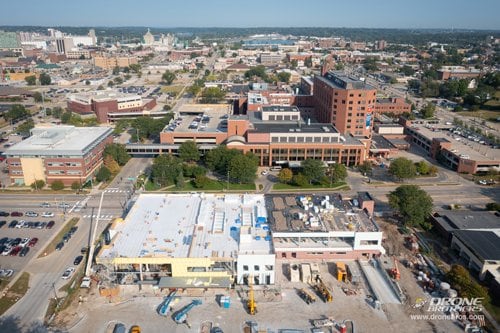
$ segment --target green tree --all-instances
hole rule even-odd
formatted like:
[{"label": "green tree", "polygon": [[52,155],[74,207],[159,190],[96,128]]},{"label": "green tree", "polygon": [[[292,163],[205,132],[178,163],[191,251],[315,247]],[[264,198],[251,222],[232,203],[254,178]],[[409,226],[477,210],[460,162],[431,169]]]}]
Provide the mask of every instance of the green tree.
[{"label": "green tree", "polygon": [[323,163],[321,160],[311,159],[307,159],[303,161],[301,165],[302,169],[302,174],[308,179],[309,183],[316,181],[316,182],[320,180],[325,174],[325,168]]},{"label": "green tree", "polygon": [[194,183],[195,187],[199,188],[203,188],[209,183],[209,179],[207,176],[201,175],[197,175],[194,181]]},{"label": "green tree", "polygon": [[18,126],[17,127],[17,133],[19,133],[23,136],[29,136],[30,134],[31,129],[35,128],[34,127],[34,122],[32,118],[29,118],[28,120]]},{"label": "green tree", "polygon": [[171,85],[176,78],[176,74],[175,73],[168,70],[167,70],[163,73],[162,78],[162,79],[167,85]]},{"label": "green tree", "polygon": [[463,266],[459,265],[452,265],[451,269],[446,275],[446,279],[454,289],[458,292],[459,296],[466,298],[484,298],[483,303],[487,303],[490,302],[490,298],[487,289],[478,284],[476,281],[472,279],[468,271]]},{"label": "green tree", "polygon": [[33,95],[34,100],[37,104],[38,103],[42,102],[43,98],[42,99],[42,94],[39,92],[34,92]]},{"label": "green tree", "polygon": [[491,211],[496,211],[500,212],[500,203],[495,202],[491,202],[491,203],[486,204],[486,210]]},{"label": "green tree", "polygon": [[120,144],[116,143],[112,143],[107,145],[104,150],[104,156],[105,158],[108,154],[109,155],[117,162],[119,166],[123,166],[124,165],[129,161],[130,157],[130,156],[126,150],[125,145]]},{"label": "green tree", "polygon": [[313,65],[312,61],[312,57],[307,57],[304,61],[304,66],[308,67],[306,68],[311,68]]},{"label": "green tree", "polygon": [[389,202],[390,206],[397,210],[403,219],[403,223],[407,226],[420,226],[428,230],[430,226],[426,221],[427,217],[431,215],[433,203],[432,199],[426,192],[415,185],[401,185],[388,194]]},{"label": "green tree", "polygon": [[178,174],[182,172],[182,166],[181,161],[177,158],[171,155],[161,155],[153,160],[152,170],[151,174],[153,181],[161,186],[164,186],[175,183],[175,179],[180,175]]},{"label": "green tree", "polygon": [[281,183],[288,183],[292,180],[293,176],[293,174],[292,170],[288,168],[285,168],[279,171],[278,177]]},{"label": "green tree", "polygon": [[403,157],[399,157],[392,161],[390,166],[388,170],[389,174],[399,179],[400,180],[414,178],[416,175],[416,170],[415,166],[412,161],[408,159]]},{"label": "green tree", "polygon": [[60,107],[54,107],[52,110],[52,116],[57,119],[60,119],[63,113],[63,109]]},{"label": "green tree", "polygon": [[81,183],[77,181],[73,181],[75,182],[72,182],[71,187],[72,190],[77,191],[81,188]]},{"label": "green tree", "polygon": [[68,124],[70,122],[72,114],[71,111],[67,110],[69,111],[64,112],[61,116],[61,123],[64,124]]},{"label": "green tree", "polygon": [[29,76],[25,77],[25,80],[29,86],[37,85],[36,84],[36,76],[34,75]]},{"label": "green tree", "polygon": [[375,57],[367,57],[363,62],[363,67],[368,71],[377,71],[378,69],[378,67],[376,63],[377,62],[377,58]]},{"label": "green tree", "polygon": [[63,182],[60,180],[56,180],[51,183],[51,189],[55,191],[63,190],[65,186]]},{"label": "green tree", "polygon": [[97,173],[95,177],[97,182],[105,182],[109,180],[111,176],[112,175],[110,170],[105,166],[102,166]]},{"label": "green tree", "polygon": [[138,73],[141,71],[141,65],[139,64],[133,64],[129,65],[130,70],[137,74]]},{"label": "green tree", "polygon": [[277,78],[280,82],[289,83],[291,77],[291,73],[282,71],[277,74]]},{"label": "green tree", "polygon": [[430,170],[430,166],[426,161],[422,160],[422,161],[415,163],[416,171],[421,175],[425,175],[429,174]]},{"label": "green tree", "polygon": [[428,102],[421,111],[421,114],[424,119],[426,119],[434,117],[435,107],[434,103]]},{"label": "green tree", "polygon": [[229,170],[229,177],[239,183],[249,183],[255,180],[258,166],[258,161],[253,154],[238,154],[231,159],[228,166]]},{"label": "green tree", "polygon": [[103,162],[106,167],[112,174],[116,174],[120,171],[120,167],[114,158],[110,155],[105,155],[104,160]]},{"label": "green tree", "polygon": [[89,86],[91,84],[90,80],[86,80],[85,83],[85,85]]},{"label": "green tree", "polygon": [[30,187],[35,190],[39,190],[44,188],[43,187],[45,186],[45,181],[43,180],[36,180],[32,183],[31,183]]},{"label": "green tree", "polygon": [[179,156],[182,161],[187,162],[197,162],[200,158],[200,156],[198,148],[195,142],[191,140],[189,140],[182,143],[179,148]]},{"label": "green tree", "polygon": [[249,70],[244,73],[246,74],[244,74],[247,79],[250,79],[254,77],[259,77],[265,80],[267,77],[266,69],[265,66],[261,65],[259,65],[249,69]]},{"label": "green tree", "polygon": [[296,185],[302,187],[306,187],[309,183],[309,181],[307,177],[301,173],[297,173],[299,174],[293,176],[292,182]]},{"label": "green tree", "polygon": [[372,163],[369,161],[365,160],[362,164],[358,165],[358,170],[364,175],[370,174],[372,171]]},{"label": "green tree", "polygon": [[45,73],[41,73],[39,77],[40,83],[42,85],[50,85],[51,83],[51,78],[49,74]]},{"label": "green tree", "polygon": [[220,102],[225,97],[225,93],[221,88],[217,87],[208,87],[203,90],[202,94],[202,98],[201,102],[204,103],[211,103],[215,104]]},{"label": "green tree", "polygon": [[235,156],[243,154],[240,150],[232,149],[228,149],[225,145],[221,145],[216,148],[209,151],[205,156],[205,163],[209,170],[218,172],[219,174],[226,175],[228,169],[229,163]]},{"label": "green tree", "polygon": [[119,85],[123,83],[123,79],[120,77],[115,77],[113,80],[115,84]]},{"label": "green tree", "polygon": [[185,187],[185,180],[182,171],[177,175],[177,177],[175,179],[175,184],[176,188],[181,189]]},{"label": "green tree", "polygon": [[415,72],[412,67],[408,66],[409,65],[405,65],[401,67],[399,71],[406,76],[411,76],[415,74]]},{"label": "green tree", "polygon": [[119,66],[115,66],[112,71],[113,76],[114,75],[118,75],[120,72],[120,68]]},{"label": "green tree", "polygon": [[333,164],[328,167],[328,175],[330,179],[330,184],[342,181],[347,177],[347,171],[345,165],[336,163],[337,164]]},{"label": "green tree", "polygon": [[29,112],[23,105],[17,104],[10,106],[9,112],[8,110],[4,115],[5,120],[9,121],[14,120],[16,120],[27,117],[31,114]]}]

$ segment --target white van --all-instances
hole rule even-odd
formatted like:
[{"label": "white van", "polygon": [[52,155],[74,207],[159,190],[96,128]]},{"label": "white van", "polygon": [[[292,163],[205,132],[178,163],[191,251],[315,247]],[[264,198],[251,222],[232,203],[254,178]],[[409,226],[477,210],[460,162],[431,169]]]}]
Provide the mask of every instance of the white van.
[{"label": "white van", "polygon": [[272,166],[270,169],[270,171],[278,171],[282,170],[282,167],[280,166]]}]

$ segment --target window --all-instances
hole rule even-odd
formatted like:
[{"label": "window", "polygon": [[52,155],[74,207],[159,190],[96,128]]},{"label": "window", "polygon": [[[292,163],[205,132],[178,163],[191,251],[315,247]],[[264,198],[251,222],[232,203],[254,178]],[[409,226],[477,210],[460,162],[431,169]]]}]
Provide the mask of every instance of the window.
[{"label": "window", "polygon": [[260,270],[260,266],[258,265],[254,265],[254,271],[259,271]]},{"label": "window", "polygon": [[267,271],[272,271],[274,268],[274,266],[272,265],[265,265],[266,272]]},{"label": "window", "polygon": [[248,271],[248,265],[243,265],[243,269],[244,271]]},{"label": "window", "polygon": [[349,97],[353,97],[355,95],[351,93],[349,96]]}]

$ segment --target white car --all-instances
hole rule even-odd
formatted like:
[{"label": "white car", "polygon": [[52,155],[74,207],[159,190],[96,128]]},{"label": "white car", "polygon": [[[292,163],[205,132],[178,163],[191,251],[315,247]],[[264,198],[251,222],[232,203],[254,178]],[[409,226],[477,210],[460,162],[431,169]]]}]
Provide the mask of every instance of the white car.
[{"label": "white car", "polygon": [[269,174],[270,173],[266,170],[265,170],[261,172],[261,175],[265,176]]},{"label": "white car", "polygon": [[46,202],[43,203],[39,205],[41,206],[39,207],[44,208],[49,208],[51,207],[50,203]]},{"label": "white car", "polygon": [[30,217],[38,217],[38,213],[31,211],[29,211],[25,213],[25,216]]},{"label": "white car", "polygon": [[11,269],[4,269],[0,270],[0,277],[5,278],[11,277],[13,274],[15,272]]},{"label": "white car", "polygon": [[28,245],[28,244],[31,239],[32,238],[27,237],[29,238],[23,238],[20,243],[19,246],[24,247],[27,245]]},{"label": "white car", "polygon": [[65,271],[62,276],[62,279],[69,279],[72,275],[74,273],[75,269],[74,267],[68,267]]},{"label": "white car", "polygon": [[26,221],[25,220],[21,220],[16,224],[15,228],[19,228],[19,229],[23,228],[26,223]]},{"label": "white car", "polygon": [[54,217],[54,213],[52,212],[44,212],[40,215],[43,217],[50,218],[50,217]]}]

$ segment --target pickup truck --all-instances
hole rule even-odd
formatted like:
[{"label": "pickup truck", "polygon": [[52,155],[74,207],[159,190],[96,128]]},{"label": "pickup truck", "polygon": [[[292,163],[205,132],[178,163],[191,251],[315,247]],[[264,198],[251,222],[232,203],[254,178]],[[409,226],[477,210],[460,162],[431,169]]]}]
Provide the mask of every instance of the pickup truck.
[{"label": "pickup truck", "polygon": [[80,288],[90,288],[91,282],[91,281],[90,277],[84,277],[82,280],[81,285],[80,283]]}]

